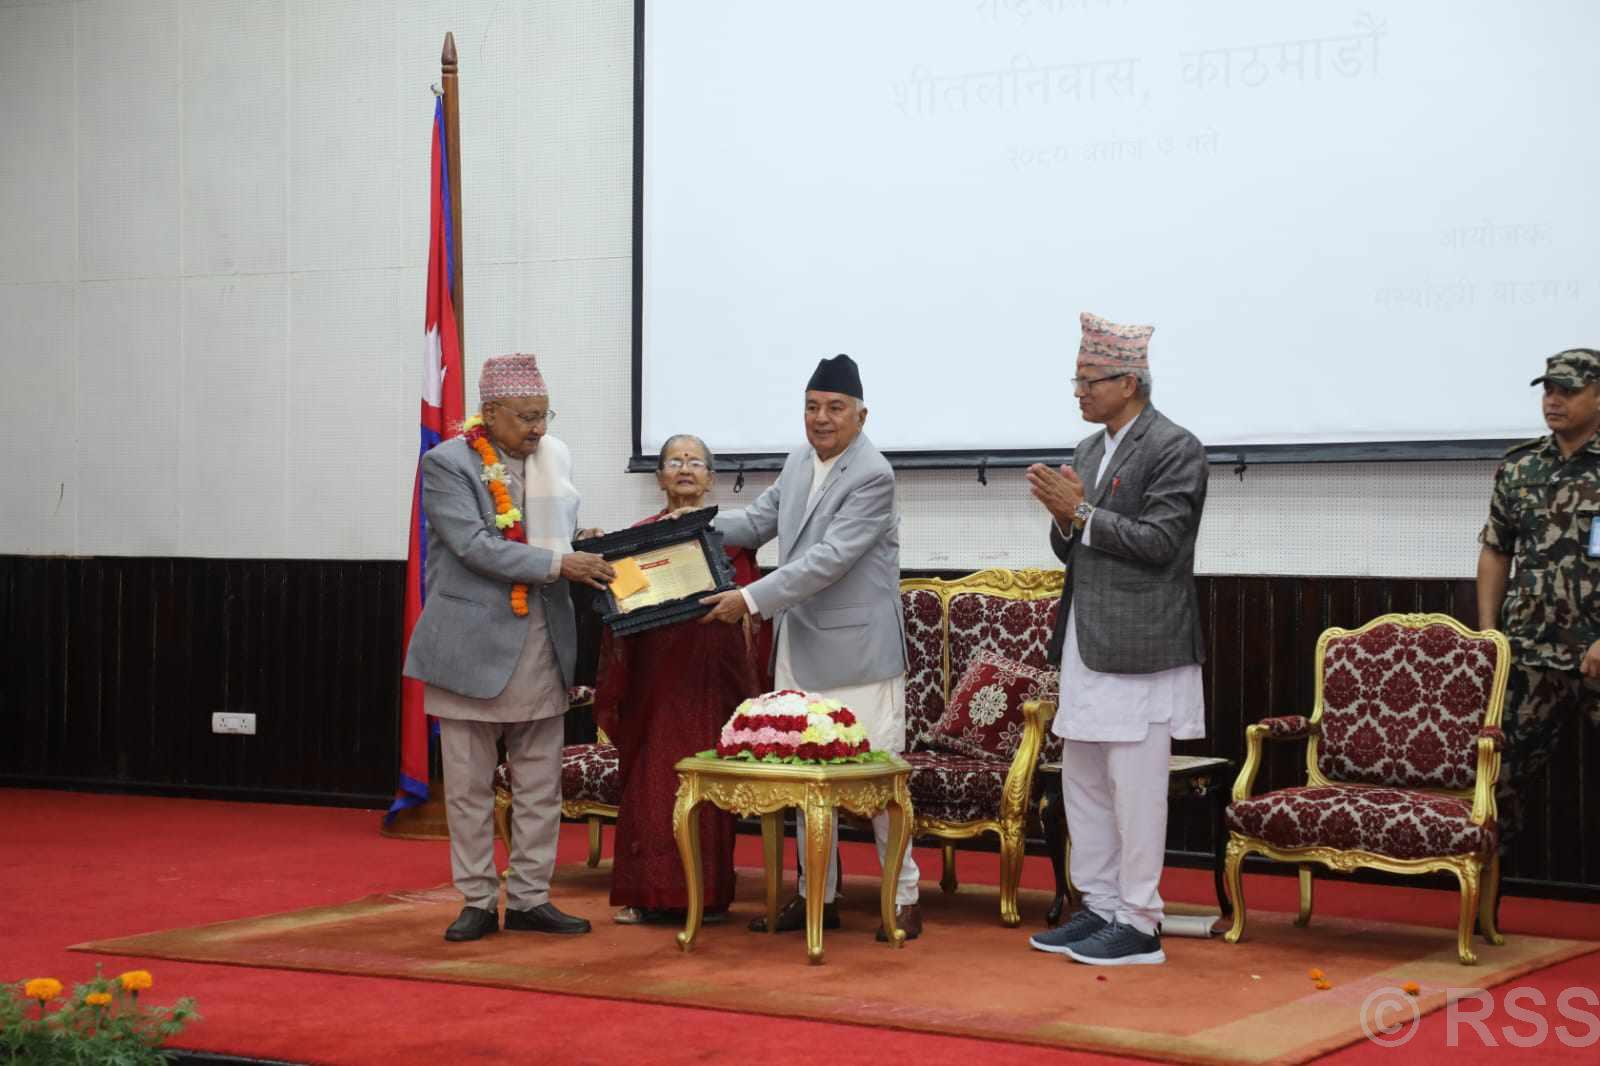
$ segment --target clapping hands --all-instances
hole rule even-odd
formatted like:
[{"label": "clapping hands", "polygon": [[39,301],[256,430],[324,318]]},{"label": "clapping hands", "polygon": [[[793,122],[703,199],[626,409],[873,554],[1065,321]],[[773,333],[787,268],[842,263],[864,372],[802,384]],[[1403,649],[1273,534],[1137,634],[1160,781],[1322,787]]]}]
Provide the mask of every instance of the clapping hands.
[{"label": "clapping hands", "polygon": [[1052,468],[1043,464],[1033,464],[1026,472],[1031,494],[1044,505],[1059,526],[1064,529],[1073,521],[1076,508],[1085,498],[1084,487],[1077,473],[1068,465]]}]

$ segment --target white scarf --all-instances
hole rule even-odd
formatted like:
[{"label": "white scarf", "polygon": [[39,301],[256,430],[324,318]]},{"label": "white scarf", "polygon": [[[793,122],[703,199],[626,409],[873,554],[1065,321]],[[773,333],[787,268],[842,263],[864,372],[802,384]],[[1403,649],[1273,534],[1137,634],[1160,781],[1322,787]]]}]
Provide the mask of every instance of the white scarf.
[{"label": "white scarf", "polygon": [[570,453],[564,442],[547,434],[524,462],[523,526],[528,544],[563,553],[572,552],[571,538],[576,530],[581,496],[569,479],[572,467]]}]

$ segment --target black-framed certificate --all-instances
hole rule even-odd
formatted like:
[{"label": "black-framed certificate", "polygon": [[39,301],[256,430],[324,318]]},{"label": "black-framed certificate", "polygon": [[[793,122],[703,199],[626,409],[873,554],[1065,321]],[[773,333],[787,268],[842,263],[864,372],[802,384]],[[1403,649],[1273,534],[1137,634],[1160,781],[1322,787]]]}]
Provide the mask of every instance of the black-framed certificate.
[{"label": "black-framed certificate", "polygon": [[732,566],[725,552],[721,535],[709,526],[719,509],[714,506],[574,543],[574,550],[601,555],[616,569],[616,579],[600,595],[602,620],[618,636],[630,635],[697,618],[710,610],[699,602],[702,597],[736,588]]}]

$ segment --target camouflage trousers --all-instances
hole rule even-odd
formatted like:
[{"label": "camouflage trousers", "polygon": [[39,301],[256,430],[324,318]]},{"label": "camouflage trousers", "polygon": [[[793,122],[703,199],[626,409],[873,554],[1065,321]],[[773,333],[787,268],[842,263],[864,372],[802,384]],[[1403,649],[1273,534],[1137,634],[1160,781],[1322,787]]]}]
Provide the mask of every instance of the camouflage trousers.
[{"label": "camouflage trousers", "polygon": [[1519,798],[1546,767],[1554,750],[1556,737],[1569,717],[1586,713],[1593,724],[1600,726],[1600,682],[1588,681],[1577,673],[1523,665],[1512,660],[1502,724],[1506,739],[1497,787],[1497,801],[1502,855],[1507,845],[1522,829],[1525,812]]}]

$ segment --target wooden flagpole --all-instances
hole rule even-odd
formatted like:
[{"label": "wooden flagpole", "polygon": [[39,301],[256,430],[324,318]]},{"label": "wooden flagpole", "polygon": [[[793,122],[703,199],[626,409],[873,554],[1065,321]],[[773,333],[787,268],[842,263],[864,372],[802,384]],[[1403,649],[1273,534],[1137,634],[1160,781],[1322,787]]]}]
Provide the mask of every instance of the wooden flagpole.
[{"label": "wooden flagpole", "polygon": [[[448,144],[447,163],[450,196],[452,259],[453,268],[452,295],[460,353],[465,364],[463,281],[464,277],[462,217],[461,156],[458,69],[458,58],[453,33],[446,32],[441,57],[441,78],[444,106],[445,130]],[[456,387],[464,393],[464,380],[457,380]]]},{"label": "wooden flagpole", "polygon": [[[461,204],[458,59],[453,33],[446,33],[441,54],[441,94],[443,99],[445,148],[450,204],[450,256],[452,267],[451,298],[454,308],[458,345],[465,365]],[[401,811],[384,823],[381,832],[386,836],[410,839],[447,839],[448,834],[442,766],[438,746],[430,743],[429,766],[429,799],[420,805]],[[461,398],[460,410],[466,411],[464,373],[446,377],[444,388],[456,390]]]}]

